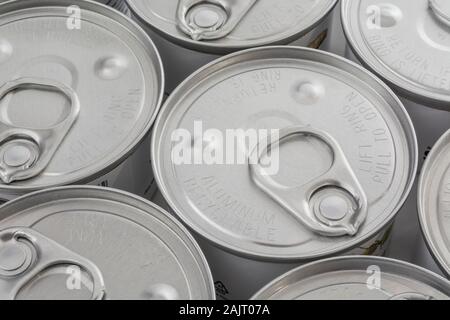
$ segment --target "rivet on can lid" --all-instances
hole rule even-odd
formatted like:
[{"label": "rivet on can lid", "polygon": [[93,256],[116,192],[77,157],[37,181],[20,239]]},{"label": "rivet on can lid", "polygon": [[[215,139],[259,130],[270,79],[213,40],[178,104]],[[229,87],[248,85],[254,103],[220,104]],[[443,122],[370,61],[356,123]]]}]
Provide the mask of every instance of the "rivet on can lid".
[{"label": "rivet on can lid", "polygon": [[329,195],[322,199],[319,206],[321,215],[328,219],[334,221],[338,221],[344,218],[349,211],[349,207],[347,201],[342,196],[336,195]]},{"label": "rivet on can lid", "polygon": [[5,244],[0,247],[0,269],[4,271],[10,272],[18,269],[22,267],[25,263],[27,259],[26,253],[19,245],[15,244]]},{"label": "rivet on can lid", "polygon": [[193,20],[197,26],[201,27],[202,28],[209,28],[213,27],[219,23],[220,17],[218,13],[210,8],[205,6],[197,10],[196,11],[193,15]]},{"label": "rivet on can lid", "polygon": [[4,162],[9,166],[14,167],[18,167],[22,166],[26,164],[31,161],[32,155],[31,150],[27,147],[23,145],[18,145],[12,144],[7,147],[4,153],[3,158]]}]

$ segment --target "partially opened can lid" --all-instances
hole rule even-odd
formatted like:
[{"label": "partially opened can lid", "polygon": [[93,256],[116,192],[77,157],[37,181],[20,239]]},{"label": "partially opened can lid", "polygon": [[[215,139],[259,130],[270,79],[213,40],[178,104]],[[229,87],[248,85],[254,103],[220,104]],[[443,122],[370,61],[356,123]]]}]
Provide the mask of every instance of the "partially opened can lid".
[{"label": "partially opened can lid", "polygon": [[[179,0],[175,1],[159,0],[127,0],[128,5],[138,18],[170,39],[194,50],[222,53],[233,51],[240,49],[273,44],[287,44],[299,38],[308,32],[320,22],[333,9],[337,2],[336,0],[285,0],[281,1],[265,0],[248,0],[232,1],[228,0],[198,1]],[[195,30],[183,31],[183,18],[186,27]],[[198,38],[200,32],[204,38]]]},{"label": "partially opened can lid", "polygon": [[275,280],[255,294],[252,299],[257,300],[435,300],[450,300],[450,282],[443,278],[424,269],[405,262],[379,257],[353,256],[334,258],[320,261],[306,265],[291,271]]},{"label": "partially opened can lid", "polygon": [[206,261],[197,244],[182,225],[160,208],[138,197],[117,190],[95,187],[62,187],[33,193],[9,202],[3,206],[0,215],[0,298],[5,299],[106,299],[214,299],[213,281]]},{"label": "partially opened can lid", "polygon": [[450,111],[450,6],[447,0],[401,0],[381,2],[377,0],[342,0],[342,19],[345,32],[351,47],[361,62],[391,84],[408,99],[425,105]]},{"label": "partially opened can lid", "polygon": [[436,143],[426,161],[422,170],[419,186],[418,207],[421,226],[429,248],[443,270],[450,275],[450,189],[450,130]]}]

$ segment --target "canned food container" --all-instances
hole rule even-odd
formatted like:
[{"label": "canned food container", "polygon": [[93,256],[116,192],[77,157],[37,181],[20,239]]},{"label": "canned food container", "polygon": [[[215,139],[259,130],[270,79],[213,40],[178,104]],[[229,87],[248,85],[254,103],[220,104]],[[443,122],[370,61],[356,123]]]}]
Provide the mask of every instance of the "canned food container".
[{"label": "canned food container", "polygon": [[[440,136],[450,128],[450,59],[448,59],[450,50],[450,22],[447,18],[450,8],[448,1],[442,0],[418,0],[414,1],[402,0],[391,1],[363,0],[350,1],[343,0],[341,4],[343,26],[348,42],[347,56],[352,59],[361,63],[391,86],[400,97],[412,119],[418,137],[419,153],[419,172],[430,150]],[[416,248],[421,246],[420,228],[416,219],[417,205],[417,186],[415,188],[399,216],[399,222],[393,231],[404,243],[417,242],[417,244],[405,247],[403,257],[414,260],[418,252]]]},{"label": "canned food container", "polygon": [[0,299],[7,299],[78,299],[139,299],[169,300],[178,299],[214,299],[214,287],[207,263],[196,242],[183,226],[159,207],[141,198],[118,190],[88,186],[75,186],[49,189],[27,195],[9,202],[1,208],[0,217]]},{"label": "canned food container", "polygon": [[[418,198],[419,218],[426,243],[435,259],[446,275],[450,277],[450,247],[449,243],[450,223],[449,219],[450,215],[450,129],[437,143],[432,150],[423,168],[420,179],[419,185]],[[427,253],[424,247],[421,253],[422,261],[426,261]]]},{"label": "canned food container", "polygon": [[119,188],[141,195],[152,189],[152,179],[149,144],[149,131],[162,101],[164,81],[162,64],[157,51],[147,34],[135,23],[115,10],[91,1],[77,1],[79,10],[70,10],[73,0],[31,0],[3,3],[0,8],[0,199],[8,200],[28,192],[55,186],[73,184],[93,184]]},{"label": "canned food container", "polygon": [[[380,80],[356,64],[332,54],[308,48],[276,46],[249,50],[227,56],[199,70],[174,91],[166,102],[155,123],[152,145],[153,168],[159,188],[173,211],[196,233],[211,266],[219,297],[227,299],[247,299],[262,286],[279,275],[305,262],[344,253],[382,254],[391,223],[411,189],[417,167],[417,147],[414,129],[404,107],[392,91]],[[261,137],[253,145],[251,135]],[[234,133],[245,139],[235,138]]]},{"label": "canned food container", "polygon": [[405,0],[388,1],[368,0],[342,0],[342,18],[344,30],[349,44],[348,56],[360,62],[389,84],[400,96],[414,123],[418,137],[420,160],[421,164],[438,138],[450,128],[450,3],[445,0],[417,0],[413,1]]},{"label": "canned food container", "polygon": [[238,1],[230,0],[180,0],[176,1],[158,0],[126,0],[133,16],[149,33],[161,52],[167,76],[167,92],[169,93],[180,83],[198,68],[226,54],[244,49],[275,44],[319,47],[327,49],[329,41],[332,35],[330,15],[338,0],[285,0],[281,1],[265,0],[242,0]]},{"label": "canned food container", "polygon": [[259,291],[252,299],[259,300],[450,300],[450,282],[443,278],[429,271],[408,263],[390,259],[377,257],[361,257],[341,257],[315,262],[291,271],[275,280]]}]

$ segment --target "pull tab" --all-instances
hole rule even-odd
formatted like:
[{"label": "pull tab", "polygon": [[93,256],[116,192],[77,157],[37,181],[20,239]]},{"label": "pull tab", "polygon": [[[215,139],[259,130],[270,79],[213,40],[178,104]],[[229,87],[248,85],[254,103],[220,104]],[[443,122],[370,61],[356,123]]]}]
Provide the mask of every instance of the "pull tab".
[{"label": "pull tab", "polygon": [[[12,228],[0,232],[0,300],[10,300],[15,299],[21,290],[34,279],[38,278],[42,272],[50,268],[65,265],[75,266],[88,274],[92,281],[92,287],[89,289],[92,294],[92,300],[104,299],[105,295],[105,290],[103,278],[99,269],[91,262],[87,259],[80,256],[30,228]],[[72,275],[66,271],[67,278]],[[68,290],[75,290],[78,288],[68,288]]]},{"label": "pull tab", "polygon": [[194,40],[198,41],[203,40],[211,40],[223,38],[233,31],[234,29],[256,2],[258,0],[179,0],[177,13],[178,25],[180,29]]},{"label": "pull tab", "polygon": [[445,24],[450,27],[450,1],[446,0],[429,0],[429,5],[435,15],[439,20]]},{"label": "pull tab", "polygon": [[7,184],[17,180],[25,180],[36,176],[42,172],[49,163],[64,138],[76,120],[80,109],[80,103],[77,95],[73,89],[61,83],[47,79],[29,78],[20,78],[6,83],[0,87],[0,101],[8,94],[16,90],[34,89],[47,91],[60,92],[66,96],[71,102],[71,109],[66,118],[56,125],[47,129],[37,129],[19,128],[10,123],[0,122],[0,179]]},{"label": "pull tab", "polygon": [[288,138],[296,135],[311,136],[319,139],[326,143],[334,152],[333,165],[325,174],[306,184],[300,186],[288,187],[280,185],[264,172],[260,160],[273,146],[273,142],[265,146],[258,145],[253,152],[258,152],[258,164],[250,164],[251,176],[256,185],[280,205],[294,215],[305,226],[317,234],[332,237],[347,235],[355,235],[367,216],[368,204],[367,198],[360,184],[352,170],[343,152],[336,141],[325,132],[302,126],[297,126],[281,129],[279,139],[271,139],[278,145]]}]

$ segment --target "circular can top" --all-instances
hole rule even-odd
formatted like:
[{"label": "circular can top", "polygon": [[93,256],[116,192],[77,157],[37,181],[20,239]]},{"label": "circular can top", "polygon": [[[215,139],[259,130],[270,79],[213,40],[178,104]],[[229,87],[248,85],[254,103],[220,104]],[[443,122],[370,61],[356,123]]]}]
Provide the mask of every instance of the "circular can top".
[{"label": "circular can top", "polygon": [[[152,145],[153,168],[160,190],[173,210],[194,230],[217,245],[242,255],[274,260],[306,260],[334,254],[356,248],[388,226],[410,191],[417,167],[417,144],[414,130],[405,109],[392,91],[381,81],[356,64],[327,52],[295,47],[268,47],[248,50],[222,58],[199,70],[173,92],[166,102],[155,124]],[[273,143],[269,160],[260,146],[270,139]],[[261,156],[255,157],[252,149],[262,151]],[[262,170],[261,158],[266,163]]]},{"label": "circular can top", "polygon": [[32,193],[7,203],[2,208],[0,220],[0,296],[4,299],[128,299],[214,299],[214,288],[212,278],[206,261],[198,246],[186,229],[166,212],[153,204],[133,195],[111,189],[95,187],[60,187]]},{"label": "circular can top", "polygon": [[428,246],[441,267],[448,274],[450,274],[450,223],[449,219],[450,215],[450,131],[448,131],[436,144],[429,155],[422,171],[419,184],[419,194],[418,199],[419,217],[422,229]]},{"label": "circular can top", "polygon": [[449,110],[450,96],[450,25],[450,7],[447,0],[419,0],[413,1],[405,0],[387,1],[381,2],[377,0],[342,0],[342,19],[345,33],[353,51],[362,63],[392,85],[405,97],[416,102],[440,109]]},{"label": "circular can top", "polygon": [[[324,19],[336,5],[337,0],[285,0],[281,1],[263,0],[243,0],[239,1],[227,0],[196,0],[192,1],[180,0],[176,1],[156,0],[127,0],[130,9],[139,20],[148,25],[171,40],[191,49],[205,52],[224,53],[252,47],[277,44],[288,44],[306,34]],[[185,26],[191,30],[204,31],[213,31],[206,34],[206,39],[195,38],[198,33],[183,32],[183,19],[185,19]]]},{"label": "circular can top", "polygon": [[273,281],[253,296],[253,300],[370,300],[450,300],[450,282],[443,278],[427,270],[405,262],[379,257],[354,256],[334,258],[312,263],[293,270]]},{"label": "circular can top", "polygon": [[[10,164],[36,165],[43,162],[43,170],[26,179],[19,179],[0,184],[0,193],[18,195],[34,190],[60,185],[89,182],[114,168],[136,149],[139,143],[147,135],[159,109],[163,95],[164,79],[161,60],[151,40],[138,25],[114,9],[94,2],[82,1],[75,5],[69,0],[38,0],[34,1],[14,1],[2,4],[0,11],[0,86],[4,94],[0,102],[0,136],[10,143],[29,149],[16,155],[7,155],[9,169],[15,167]],[[17,142],[14,139],[25,138]]]}]

